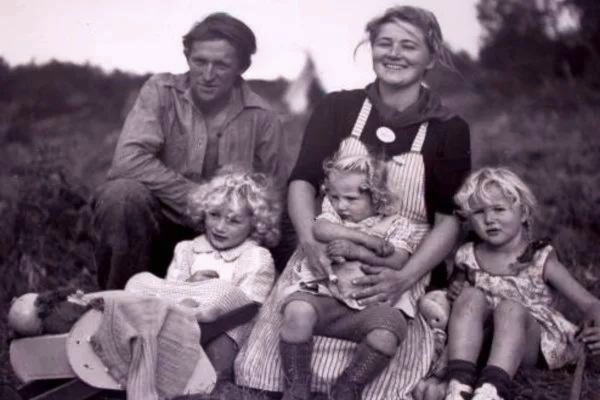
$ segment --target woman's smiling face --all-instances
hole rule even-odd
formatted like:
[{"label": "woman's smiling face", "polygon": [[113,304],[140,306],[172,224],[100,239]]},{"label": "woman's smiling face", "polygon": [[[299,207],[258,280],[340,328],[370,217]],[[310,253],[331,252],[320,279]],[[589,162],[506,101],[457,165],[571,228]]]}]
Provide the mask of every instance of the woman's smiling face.
[{"label": "woman's smiling face", "polygon": [[434,58],[428,47],[423,32],[417,27],[404,21],[396,20],[381,25],[377,34],[372,43],[372,59],[374,71],[381,84],[388,85],[396,89],[412,87],[421,83],[427,70],[431,69],[434,65]]}]

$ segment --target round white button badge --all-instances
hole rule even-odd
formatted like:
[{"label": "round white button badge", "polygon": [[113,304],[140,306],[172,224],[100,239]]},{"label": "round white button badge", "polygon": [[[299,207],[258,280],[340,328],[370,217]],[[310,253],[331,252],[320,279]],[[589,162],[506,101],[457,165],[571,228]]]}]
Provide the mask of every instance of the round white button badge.
[{"label": "round white button badge", "polygon": [[389,128],[387,127],[379,127],[376,131],[376,135],[378,139],[382,142],[387,143],[391,143],[395,141],[395,135],[393,131]]}]

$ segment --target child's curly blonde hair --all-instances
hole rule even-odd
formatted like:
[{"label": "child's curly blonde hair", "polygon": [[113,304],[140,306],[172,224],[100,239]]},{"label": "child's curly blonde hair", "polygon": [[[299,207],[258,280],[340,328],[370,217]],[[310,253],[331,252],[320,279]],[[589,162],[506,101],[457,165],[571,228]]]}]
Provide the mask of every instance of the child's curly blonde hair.
[{"label": "child's curly blonde hair", "polygon": [[280,229],[279,225],[282,207],[280,194],[276,188],[273,179],[262,173],[247,172],[236,166],[227,166],[220,169],[212,179],[206,183],[199,186],[191,192],[188,201],[188,212],[191,219],[194,224],[204,230],[203,223],[207,212],[221,207],[225,204],[233,203],[246,206],[252,217],[253,228],[250,238],[267,247],[274,247],[280,240]]},{"label": "child's curly blonde hair", "polygon": [[369,154],[353,155],[344,155],[343,152],[337,152],[334,156],[324,161],[323,166],[325,174],[324,182],[321,189],[327,194],[331,173],[334,172],[345,174],[356,173],[364,174],[365,178],[360,188],[360,192],[368,192],[371,198],[375,212],[380,215],[392,215],[398,211],[398,198],[389,189],[388,182],[387,167],[383,159],[374,156]]},{"label": "child's curly blonde hair", "polygon": [[536,199],[533,193],[526,183],[513,172],[507,168],[503,167],[484,167],[472,173],[467,178],[459,190],[454,197],[454,201],[460,208],[460,215],[466,218],[474,212],[475,208],[483,204],[490,204],[492,201],[492,190],[498,190],[502,196],[509,200],[512,204],[522,206],[527,216],[527,227],[531,228],[533,221],[535,207],[537,203]]}]

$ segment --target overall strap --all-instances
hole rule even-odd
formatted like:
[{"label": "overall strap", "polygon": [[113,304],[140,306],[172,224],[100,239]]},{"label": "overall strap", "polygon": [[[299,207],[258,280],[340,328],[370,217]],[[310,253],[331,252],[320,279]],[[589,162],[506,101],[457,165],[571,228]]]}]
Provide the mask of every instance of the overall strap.
[{"label": "overall strap", "polygon": [[428,121],[426,121],[421,124],[413,142],[411,148],[411,152],[413,152],[420,153],[422,149],[426,136],[428,125]]},{"label": "overall strap", "polygon": [[356,120],[353,128],[351,134],[352,137],[359,138],[361,135],[372,108],[372,104],[368,98],[365,98],[360,111]]}]

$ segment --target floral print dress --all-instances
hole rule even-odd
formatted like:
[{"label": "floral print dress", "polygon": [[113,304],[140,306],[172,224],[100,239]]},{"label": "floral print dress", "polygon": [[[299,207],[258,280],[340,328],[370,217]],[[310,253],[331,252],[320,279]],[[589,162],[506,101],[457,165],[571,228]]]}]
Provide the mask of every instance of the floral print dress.
[{"label": "floral print dress", "polygon": [[544,268],[548,257],[553,250],[552,246],[548,245],[538,250],[534,255],[530,265],[522,269],[515,275],[494,275],[482,269],[476,257],[474,243],[467,243],[458,250],[455,259],[456,267],[467,272],[470,282],[484,293],[492,308],[497,307],[500,302],[505,299],[514,301],[523,305],[538,322],[541,328],[541,351],[550,369],[554,369],[576,360],[578,345],[574,338],[578,328],[563,316],[555,307],[556,293],[544,280]]}]

